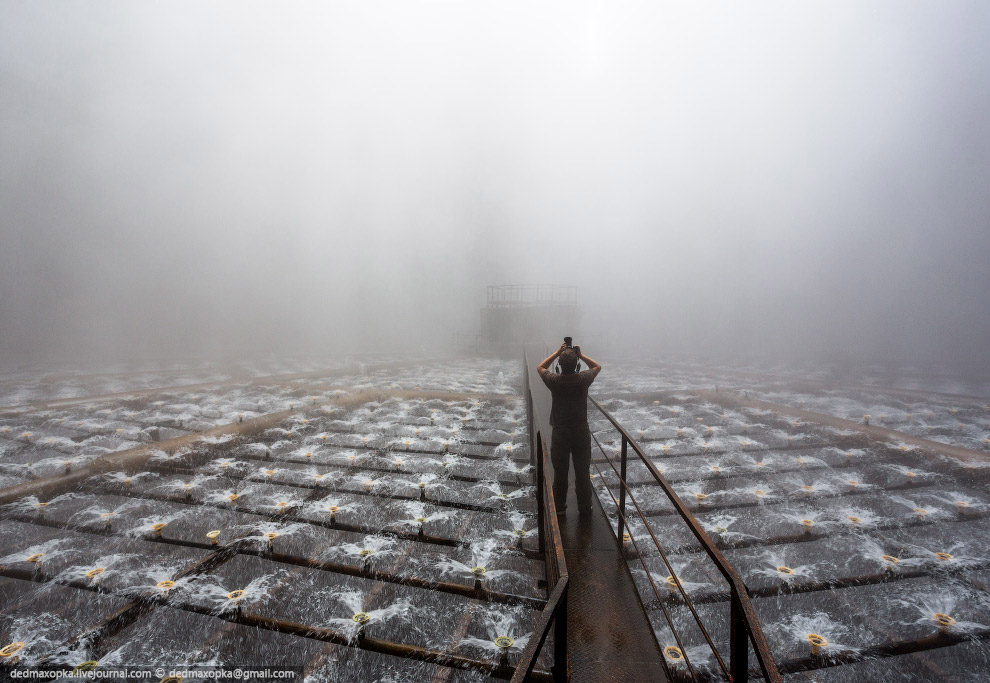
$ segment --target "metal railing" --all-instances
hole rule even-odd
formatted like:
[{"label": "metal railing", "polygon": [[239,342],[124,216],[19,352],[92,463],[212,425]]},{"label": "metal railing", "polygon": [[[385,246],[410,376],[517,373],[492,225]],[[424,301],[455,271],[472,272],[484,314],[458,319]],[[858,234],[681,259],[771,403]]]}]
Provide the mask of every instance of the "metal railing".
[{"label": "metal railing", "polygon": [[[766,680],[776,683],[781,679],[744,583],[650,459],[616,419],[596,400],[589,397],[590,402],[621,435],[621,444],[616,462],[592,432],[595,442],[618,481],[618,499],[606,488],[615,505],[617,517],[616,540],[621,544],[629,541],[642,565],[666,624],[676,643],[676,653],[665,647],[664,666],[671,678],[682,678],[683,674],[671,667],[667,660],[678,662],[682,659],[691,680],[706,680],[713,677],[708,671],[700,672],[692,662],[667,604],[672,590],[679,594],[712,654],[717,665],[716,673],[735,683],[749,680],[749,650],[751,644],[761,673]],[[668,557],[646,514],[628,486],[627,475],[630,448],[661,489],[728,585],[730,607],[729,622],[728,664],[695,608],[673,564]],[[629,529],[627,501],[632,505],[643,529],[646,535],[669,573],[665,581],[668,590],[662,595],[646,562],[647,553],[641,550],[635,536],[630,532],[625,539],[623,529]],[[603,479],[605,474],[595,465]]]},{"label": "metal railing", "polygon": [[532,672],[552,627],[553,631],[553,656],[552,675],[555,683],[565,683],[569,678],[569,668],[567,658],[567,594],[568,578],[563,547],[552,488],[552,474],[547,456],[549,452],[546,440],[549,430],[549,418],[542,406],[534,405],[528,374],[532,369],[524,352],[524,390],[526,395],[528,424],[530,433],[531,461],[537,474],[537,493],[539,528],[539,549],[543,556],[546,572],[547,587],[549,592],[546,605],[516,666],[510,683],[523,683]]}]

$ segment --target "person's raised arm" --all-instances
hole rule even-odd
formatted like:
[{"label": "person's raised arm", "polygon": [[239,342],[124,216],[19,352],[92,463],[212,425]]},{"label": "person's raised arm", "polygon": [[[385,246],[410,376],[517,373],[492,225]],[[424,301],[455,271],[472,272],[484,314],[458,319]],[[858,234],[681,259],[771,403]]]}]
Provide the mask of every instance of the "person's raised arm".
[{"label": "person's raised arm", "polygon": [[538,373],[541,374],[549,369],[550,364],[559,356],[566,347],[566,346],[563,342],[560,347],[552,354],[539,364],[537,368]]},{"label": "person's raised arm", "polygon": [[588,366],[588,369],[594,372],[596,376],[600,372],[602,368],[601,364],[595,361],[589,357],[584,355],[581,351],[579,346],[575,346],[574,348],[578,355],[580,360],[585,361]]}]

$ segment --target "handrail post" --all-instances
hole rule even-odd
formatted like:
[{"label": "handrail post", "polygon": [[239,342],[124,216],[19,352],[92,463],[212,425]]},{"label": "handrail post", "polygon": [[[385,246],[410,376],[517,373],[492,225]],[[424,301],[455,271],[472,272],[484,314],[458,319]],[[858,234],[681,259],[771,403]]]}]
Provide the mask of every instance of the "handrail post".
[{"label": "handrail post", "polygon": [[554,642],[553,665],[552,671],[554,683],[567,683],[569,679],[569,665],[567,657],[567,620],[566,616],[567,594],[567,586],[565,586],[554,617]]},{"label": "handrail post", "polygon": [[[537,484],[536,489],[538,520],[539,527],[543,530],[550,529],[550,520],[546,519],[544,492],[545,483],[543,443],[542,434],[537,431],[535,441]],[[547,561],[546,552],[546,533],[539,533],[539,551],[543,556],[545,561]]]},{"label": "handrail post", "polygon": [[749,644],[741,601],[735,586],[730,586],[730,659],[729,666],[733,683],[745,683],[748,679],[748,654]]},{"label": "handrail post", "polygon": [[617,539],[621,547],[623,547],[623,528],[625,517],[625,485],[627,473],[627,438],[622,434],[621,447],[620,482],[619,492],[620,496],[619,505],[619,513],[617,527]]}]

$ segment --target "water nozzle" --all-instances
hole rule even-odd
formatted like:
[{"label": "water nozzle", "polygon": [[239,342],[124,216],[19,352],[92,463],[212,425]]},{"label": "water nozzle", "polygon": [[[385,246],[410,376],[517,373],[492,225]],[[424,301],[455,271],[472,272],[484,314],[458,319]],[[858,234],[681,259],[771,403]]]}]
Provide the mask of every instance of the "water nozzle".
[{"label": "water nozzle", "polygon": [[25,647],[25,642],[13,642],[0,649],[0,658],[9,658]]},{"label": "water nozzle", "polygon": [[952,626],[956,624],[956,620],[949,615],[942,613],[934,613],[933,618],[940,632],[947,632]]},{"label": "water nozzle", "polygon": [[820,635],[812,633],[808,633],[806,638],[811,647],[811,653],[814,655],[818,655],[822,653],[824,649],[828,647],[829,644],[826,638]]}]

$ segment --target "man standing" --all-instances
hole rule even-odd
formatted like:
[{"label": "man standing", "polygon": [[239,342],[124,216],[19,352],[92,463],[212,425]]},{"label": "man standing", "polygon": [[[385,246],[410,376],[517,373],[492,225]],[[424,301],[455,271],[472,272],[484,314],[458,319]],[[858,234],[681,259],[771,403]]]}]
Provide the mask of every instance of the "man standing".
[{"label": "man standing", "polygon": [[[575,490],[580,515],[590,514],[592,507],[592,489],[590,477],[591,439],[587,416],[587,401],[588,389],[602,368],[600,364],[582,354],[579,346],[568,347],[565,341],[556,352],[544,360],[536,369],[553,396],[550,423],[552,427],[551,448],[551,460],[554,471],[553,491],[558,514],[563,514],[566,507],[569,463],[573,460],[575,472]],[[561,373],[557,374],[549,370],[550,365],[559,357]],[[576,373],[576,367],[580,359],[588,364],[588,370]]]}]

